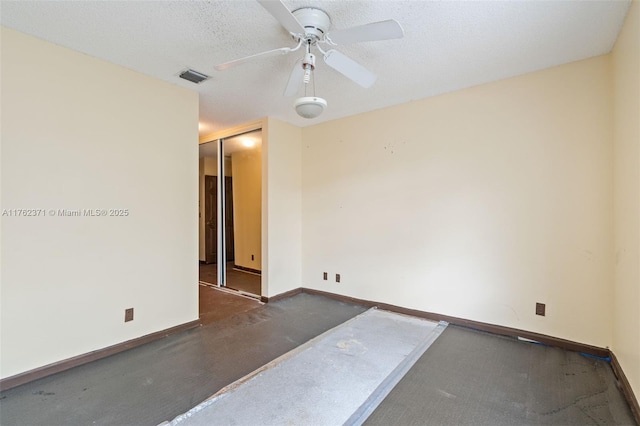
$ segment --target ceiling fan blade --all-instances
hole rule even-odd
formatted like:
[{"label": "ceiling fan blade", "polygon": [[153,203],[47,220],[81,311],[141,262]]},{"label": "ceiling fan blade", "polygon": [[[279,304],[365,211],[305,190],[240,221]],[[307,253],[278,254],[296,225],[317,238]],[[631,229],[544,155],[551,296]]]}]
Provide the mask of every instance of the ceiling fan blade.
[{"label": "ceiling fan blade", "polygon": [[338,44],[345,44],[371,41],[375,41],[402,38],[404,34],[403,28],[396,20],[387,20],[385,21],[377,22],[340,30],[330,32],[325,36],[331,43]]},{"label": "ceiling fan blade", "polygon": [[372,86],[378,77],[373,73],[355,61],[343,54],[335,50],[328,50],[323,58],[326,64],[338,71],[364,88],[368,88]]},{"label": "ceiling fan blade", "polygon": [[280,24],[292,34],[305,34],[305,30],[295,17],[283,3],[279,0],[257,0],[270,14],[276,18]]},{"label": "ceiling fan blade", "polygon": [[274,56],[279,55],[283,55],[293,51],[293,49],[284,47],[286,48],[281,48],[263,52],[238,59],[221,64],[215,66],[214,68],[219,71],[223,71],[230,68],[248,61],[252,60],[256,58]]},{"label": "ceiling fan blade", "polygon": [[290,97],[295,95],[303,81],[304,74],[304,70],[302,67],[302,58],[295,62],[294,66],[291,72],[284,94],[285,97]]}]

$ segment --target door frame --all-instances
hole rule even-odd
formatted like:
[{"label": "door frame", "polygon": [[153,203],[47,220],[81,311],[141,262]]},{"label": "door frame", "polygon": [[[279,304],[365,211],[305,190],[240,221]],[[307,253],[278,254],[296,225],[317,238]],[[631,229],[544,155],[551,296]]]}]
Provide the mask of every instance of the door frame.
[{"label": "door frame", "polygon": [[224,139],[220,137],[217,141],[218,156],[217,157],[217,170],[218,174],[217,185],[217,233],[216,237],[217,241],[217,276],[218,286],[226,287],[226,242],[225,233],[226,229],[225,208],[225,170],[225,160],[223,148]]}]

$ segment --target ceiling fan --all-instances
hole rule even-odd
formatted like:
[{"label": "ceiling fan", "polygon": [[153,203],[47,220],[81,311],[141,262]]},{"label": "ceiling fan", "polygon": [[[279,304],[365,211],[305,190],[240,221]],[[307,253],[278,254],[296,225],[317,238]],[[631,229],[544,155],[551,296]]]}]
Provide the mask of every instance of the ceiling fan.
[{"label": "ceiling fan", "polygon": [[[367,88],[373,85],[377,76],[357,62],[331,47],[335,46],[360,42],[384,40],[400,38],[404,37],[404,31],[398,22],[392,19],[358,26],[341,30],[329,31],[331,24],[330,16],[322,10],[314,7],[305,7],[291,11],[279,0],[257,0],[291,35],[298,44],[294,47],[284,47],[267,51],[231,61],[215,66],[216,70],[222,71],[251,60],[259,58],[287,54],[298,50],[304,46],[305,52],[304,56],[295,63],[284,92],[284,96],[294,96],[302,83],[308,84],[315,66],[315,56],[310,50],[313,46],[321,53],[326,64],[361,86]],[[327,45],[330,49],[324,50],[320,45]],[[326,100],[323,105],[322,110],[326,107]]]}]

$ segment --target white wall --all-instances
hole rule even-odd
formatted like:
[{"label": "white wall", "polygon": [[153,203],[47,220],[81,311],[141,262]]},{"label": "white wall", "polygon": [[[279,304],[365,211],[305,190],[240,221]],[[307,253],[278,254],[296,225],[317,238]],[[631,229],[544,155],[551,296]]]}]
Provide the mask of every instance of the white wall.
[{"label": "white wall", "polygon": [[[198,319],[197,280],[198,94],[124,68],[3,28],[1,45],[2,97],[2,209],[129,209],[128,217],[2,217],[1,302],[1,377],[5,377]],[[124,324],[124,309],[134,307],[135,321]]]},{"label": "white wall", "polygon": [[262,295],[273,296],[302,286],[301,281],[302,260],[301,255],[301,162],[301,129],[270,117],[263,125],[263,239],[263,256],[262,283]]},{"label": "white wall", "polygon": [[614,180],[615,222],[615,271],[613,331],[613,342],[612,347],[636,395],[640,397],[640,3],[633,1],[621,33],[614,48],[612,56],[614,89],[614,128],[615,176]]},{"label": "white wall", "polygon": [[[609,57],[599,57],[514,78],[309,127],[302,129],[302,210],[303,260],[302,285],[308,287],[433,312],[542,333],[598,346],[611,345],[613,244],[612,234],[612,111]],[[547,303],[547,317],[535,316],[535,302]],[[342,273],[342,283],[333,282],[334,273]],[[322,281],[322,272],[329,272],[331,280]]]}]

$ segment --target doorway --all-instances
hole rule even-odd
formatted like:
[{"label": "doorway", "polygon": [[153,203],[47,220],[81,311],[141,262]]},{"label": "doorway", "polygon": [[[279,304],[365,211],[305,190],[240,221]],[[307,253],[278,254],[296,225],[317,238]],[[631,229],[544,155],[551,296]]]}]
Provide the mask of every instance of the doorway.
[{"label": "doorway", "polygon": [[[262,296],[261,264],[262,228],[262,134],[260,129],[251,132],[200,145],[200,203],[200,280],[202,284],[233,290],[239,293],[257,298]],[[219,179],[220,174],[224,175],[224,180]]]},{"label": "doorway", "polygon": [[[217,212],[218,176],[205,175],[204,207],[205,217],[205,263],[209,264],[213,263],[217,263],[217,250],[218,246],[217,242],[218,222]],[[234,247],[233,204],[233,184],[231,176],[225,176],[225,208],[224,213],[226,218],[224,235],[227,261],[233,261],[235,252]]]}]

